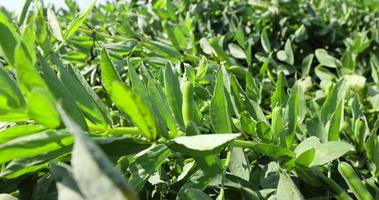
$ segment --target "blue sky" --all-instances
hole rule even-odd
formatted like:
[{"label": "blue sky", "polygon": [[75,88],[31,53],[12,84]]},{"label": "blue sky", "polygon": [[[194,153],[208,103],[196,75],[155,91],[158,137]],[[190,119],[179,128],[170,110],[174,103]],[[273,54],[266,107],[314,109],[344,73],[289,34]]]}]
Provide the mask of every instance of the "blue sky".
[{"label": "blue sky", "polygon": [[[20,12],[25,1],[26,0],[0,0],[0,6],[2,6],[11,11],[18,13]],[[52,4],[53,4],[56,6],[57,6],[61,7],[65,5],[64,0],[43,0],[45,3],[45,5]],[[81,9],[85,8],[89,5],[92,0],[75,0],[79,5]],[[108,0],[97,0],[97,3],[103,3],[107,1]]]}]

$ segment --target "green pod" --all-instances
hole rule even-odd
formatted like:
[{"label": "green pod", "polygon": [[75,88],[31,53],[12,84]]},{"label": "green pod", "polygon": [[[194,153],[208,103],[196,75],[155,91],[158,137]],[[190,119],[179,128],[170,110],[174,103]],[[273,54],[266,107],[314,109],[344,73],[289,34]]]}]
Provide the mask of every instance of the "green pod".
[{"label": "green pod", "polygon": [[368,192],[363,183],[353,169],[349,164],[345,162],[341,162],[338,166],[338,170],[348,185],[351,190],[357,198],[359,200],[373,200],[373,198],[369,192]]},{"label": "green pod", "polygon": [[355,138],[357,145],[357,147],[359,151],[360,152],[364,151],[364,140],[366,129],[366,125],[364,121],[360,118],[358,118],[355,122],[354,138]]},{"label": "green pod", "polygon": [[183,99],[182,110],[184,123],[187,128],[187,124],[192,121],[193,122],[196,124],[198,124],[198,119],[196,107],[194,97],[194,91],[191,81],[190,83],[189,81],[185,83],[183,87]]},{"label": "green pod", "polygon": [[170,40],[172,45],[176,50],[180,51],[181,49],[178,41],[172,28],[167,22],[163,22],[162,24],[163,24],[164,29],[169,37]]}]

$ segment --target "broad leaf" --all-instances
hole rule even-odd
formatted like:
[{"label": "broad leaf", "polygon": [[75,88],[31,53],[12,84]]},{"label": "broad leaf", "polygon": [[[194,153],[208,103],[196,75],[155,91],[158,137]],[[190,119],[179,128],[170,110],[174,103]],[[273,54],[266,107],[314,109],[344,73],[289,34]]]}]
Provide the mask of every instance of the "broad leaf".
[{"label": "broad leaf", "polygon": [[353,149],[353,146],[348,143],[344,142],[343,142],[331,141],[333,142],[328,142],[315,147],[315,156],[313,161],[311,165],[323,165],[336,159],[342,156]]},{"label": "broad leaf", "polygon": [[240,134],[204,134],[200,135],[188,136],[183,136],[173,139],[169,147],[176,151],[192,156],[204,156],[218,153],[230,142],[240,136]]},{"label": "broad leaf", "polygon": [[0,13],[0,27],[1,25],[0,32],[0,55],[5,58],[8,63],[12,65],[14,64],[15,60],[15,56],[14,54],[19,37],[17,33],[16,29],[10,22],[6,15],[1,12]]},{"label": "broad leaf", "polygon": [[232,128],[229,116],[230,116],[224,87],[224,82],[223,75],[222,71],[219,71],[217,75],[216,83],[213,94],[213,98],[211,99],[210,112],[211,121],[213,128],[214,129],[216,133],[230,133],[232,132]]},{"label": "broad leaf", "polygon": [[74,34],[87,18],[90,13],[90,12],[94,6],[96,2],[96,0],[93,0],[87,8],[87,9],[79,13],[70,23],[67,27],[65,31],[64,32],[63,39],[66,41]]},{"label": "broad leaf", "polygon": [[12,160],[21,158],[25,158],[39,155],[65,147],[70,145],[73,143],[73,139],[70,134],[64,131],[48,131],[21,137],[16,138],[8,141],[4,143],[0,144],[0,163],[3,163]]},{"label": "broad leaf", "polygon": [[261,34],[261,44],[263,48],[266,53],[270,53],[271,51],[271,45],[269,40],[267,34],[266,30],[263,30]]},{"label": "broad leaf", "polygon": [[110,95],[112,99],[119,108],[119,109],[127,114],[133,122],[141,131],[145,137],[152,141],[155,141],[159,135],[155,119],[153,113],[143,100],[138,96],[132,93],[130,89],[121,83],[115,81],[112,86]]},{"label": "broad leaf", "polygon": [[64,123],[75,137],[75,141],[72,153],[71,162],[73,175],[85,199],[105,199],[110,198],[116,200],[125,200],[127,199],[134,200],[138,199],[134,191],[120,172],[115,169],[111,162],[102,150],[97,146],[95,142],[88,137],[72,119],[70,119],[62,108],[63,107],[57,106]]},{"label": "broad leaf", "polygon": [[50,31],[53,36],[54,37],[59,41],[63,41],[63,37],[62,32],[60,27],[59,22],[53,10],[49,8],[47,11],[47,15],[48,25]]},{"label": "broad leaf", "polygon": [[129,183],[135,187],[137,191],[141,191],[144,185],[147,180],[161,165],[170,154],[171,153],[169,149],[164,145],[162,144],[158,144],[160,145],[154,145],[147,149],[139,153],[135,156],[135,160],[129,167],[131,171],[131,176],[129,182]]},{"label": "broad leaf", "polygon": [[58,200],[84,200],[84,198],[80,191],[80,190],[73,176],[72,169],[71,167],[63,163],[58,164],[60,165],[53,164],[50,166],[51,172],[56,182],[56,186],[58,191]]},{"label": "broad leaf", "polygon": [[178,78],[172,69],[171,64],[167,64],[164,70],[164,91],[169,104],[172,111],[174,115],[176,120],[180,127],[184,127],[184,123],[183,121],[181,107],[182,109],[182,102],[183,102],[182,98],[182,94],[180,89],[180,85],[178,79]]},{"label": "broad leaf", "polygon": [[285,173],[280,173],[280,177],[277,189],[277,197],[284,200],[300,200],[305,199],[297,187],[294,183],[289,175]]},{"label": "broad leaf", "polygon": [[318,61],[324,66],[332,68],[336,68],[340,66],[341,66],[341,62],[339,60],[332,56],[328,54],[328,52],[324,49],[316,49],[315,51],[315,55]]}]

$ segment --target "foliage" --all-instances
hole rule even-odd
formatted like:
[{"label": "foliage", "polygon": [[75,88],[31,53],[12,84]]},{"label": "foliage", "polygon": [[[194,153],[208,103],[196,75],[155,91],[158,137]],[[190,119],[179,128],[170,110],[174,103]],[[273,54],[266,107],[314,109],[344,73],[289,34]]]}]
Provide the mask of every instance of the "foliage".
[{"label": "foliage", "polygon": [[375,0],[351,1],[345,0],[323,1],[318,0],[222,1],[182,1],[156,0],[148,2],[136,1],[118,1],[96,6],[95,0],[81,13],[73,0],[66,0],[67,8],[45,7],[41,1],[27,0],[19,17],[3,9],[0,13],[0,191],[0,199],[57,199],[61,200],[108,199],[319,199],[379,199],[379,118],[379,3]]}]

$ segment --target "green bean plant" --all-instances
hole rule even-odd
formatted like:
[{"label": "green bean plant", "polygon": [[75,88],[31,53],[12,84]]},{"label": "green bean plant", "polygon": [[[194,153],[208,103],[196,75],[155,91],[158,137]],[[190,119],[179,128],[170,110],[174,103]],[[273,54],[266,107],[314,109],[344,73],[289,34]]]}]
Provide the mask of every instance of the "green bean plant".
[{"label": "green bean plant", "polygon": [[282,200],[319,199],[353,199],[364,200],[379,199],[379,4],[378,0],[291,0],[227,0],[194,0],[110,1],[100,5],[95,0],[81,11],[74,0],[65,0],[66,6],[59,9],[40,0],[26,0],[19,15],[0,8],[0,200],[105,200],[145,200],[165,199],[192,200],[277,199]]}]

